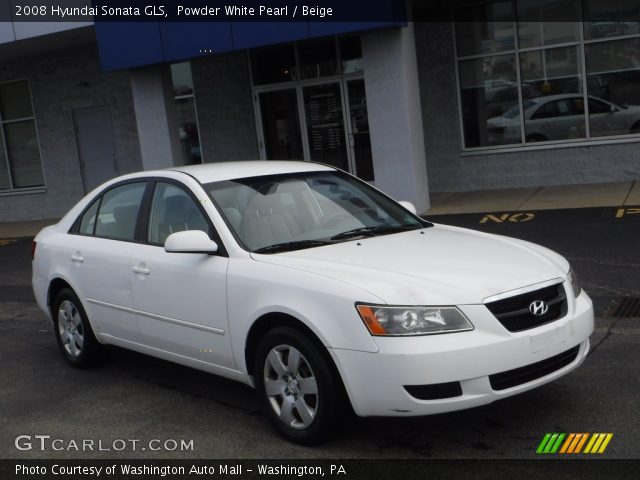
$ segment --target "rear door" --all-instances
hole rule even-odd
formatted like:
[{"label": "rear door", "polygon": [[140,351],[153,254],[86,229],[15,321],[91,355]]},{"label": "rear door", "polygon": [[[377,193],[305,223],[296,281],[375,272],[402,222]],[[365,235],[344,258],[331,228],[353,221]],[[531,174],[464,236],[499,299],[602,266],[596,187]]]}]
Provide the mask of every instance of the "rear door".
[{"label": "rear door", "polygon": [[76,291],[81,297],[96,328],[100,333],[135,342],[140,342],[140,333],[132,310],[133,304],[131,293],[131,277],[129,247],[135,241],[136,227],[144,195],[148,182],[136,180],[111,187],[100,196],[85,210],[72,230],[73,238],[66,247],[70,271]]}]

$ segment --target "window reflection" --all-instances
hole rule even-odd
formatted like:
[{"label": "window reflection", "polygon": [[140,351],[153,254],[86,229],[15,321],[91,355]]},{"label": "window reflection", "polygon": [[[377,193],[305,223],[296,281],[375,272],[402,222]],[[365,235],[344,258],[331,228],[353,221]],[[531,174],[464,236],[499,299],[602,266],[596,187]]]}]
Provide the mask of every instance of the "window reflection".
[{"label": "window reflection", "polygon": [[584,26],[584,33],[585,39],[593,39],[635,34],[640,34],[640,3],[636,0],[584,0],[583,5],[585,21]]},{"label": "window reflection", "polygon": [[201,149],[200,145],[195,103],[194,91],[192,74],[190,62],[171,64],[171,73],[174,91],[178,128],[183,164],[188,165],[202,163]]},{"label": "window reflection", "polygon": [[486,53],[497,53],[515,48],[513,21],[513,9],[511,1],[503,1],[482,5],[478,5],[457,9],[454,14],[456,22],[456,42],[458,55],[462,56]]},{"label": "window reflection", "polygon": [[558,21],[558,19],[578,19],[580,12],[580,0],[567,0],[563,1],[553,0],[518,0],[516,4],[518,17],[518,39],[520,48],[525,48],[572,42],[577,41],[579,37],[579,23],[575,21]]},{"label": "window reflection", "polygon": [[[589,118],[591,135],[596,137],[611,135],[634,134],[640,132],[640,38],[603,42],[585,45],[585,51],[587,67],[588,89],[590,96],[595,97],[589,104]],[[591,109],[592,102],[599,101],[600,108]]]},{"label": "window reflection", "polygon": [[527,99],[524,92],[532,91],[534,98],[524,112],[525,141],[532,142],[578,138],[585,136],[584,120],[584,99],[580,64],[577,47],[571,46],[520,53],[521,78],[523,83],[523,99]]},{"label": "window reflection", "polygon": [[502,116],[507,111],[515,117],[519,116],[518,93],[516,79],[515,59],[514,55],[501,55],[461,61],[460,66],[461,97],[465,140],[465,146],[470,147],[516,143],[520,142],[519,126],[517,131],[506,132],[506,124]]},{"label": "window reflection", "polygon": [[338,70],[336,46],[332,37],[331,39],[311,40],[298,43],[298,51],[300,66],[300,79],[306,79],[337,75]]},{"label": "window reflection", "polygon": [[[464,147],[471,148],[640,134],[640,3],[636,0],[515,0],[511,2],[489,2],[457,10],[455,28]],[[461,21],[473,16],[484,21],[474,23]],[[482,55],[488,52],[506,52],[498,55]],[[511,27],[509,21],[517,23],[517,32]],[[516,9],[516,19],[511,13],[511,4]],[[578,22],[581,12],[584,23]]]}]

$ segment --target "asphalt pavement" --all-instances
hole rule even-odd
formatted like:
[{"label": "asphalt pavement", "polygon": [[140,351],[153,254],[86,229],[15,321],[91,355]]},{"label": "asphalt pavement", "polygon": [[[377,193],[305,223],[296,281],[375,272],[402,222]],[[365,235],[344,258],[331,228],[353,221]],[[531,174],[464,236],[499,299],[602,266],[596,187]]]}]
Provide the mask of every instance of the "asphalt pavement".
[{"label": "asphalt pavement", "polygon": [[[640,296],[640,214],[616,208],[508,212],[431,216],[430,220],[530,240],[560,252],[571,262],[585,290],[592,296],[596,309],[596,330],[591,339],[592,351],[581,368],[550,384],[518,396],[467,411],[410,419],[369,418],[352,420],[337,439],[316,447],[295,446],[278,437],[261,412],[251,389],[231,381],[146,356],[114,348],[106,363],[92,370],[74,370],[67,365],[58,350],[51,327],[34,302],[30,284],[29,238],[0,240],[0,458],[18,459],[41,458],[237,458],[342,459],[364,458],[417,459],[539,459],[535,451],[546,432],[610,432],[614,435],[602,459],[640,458],[640,432],[638,428],[640,397],[640,363],[637,359],[640,346],[640,311],[626,318],[616,316],[619,305]],[[113,439],[139,439],[144,446],[149,439],[193,440],[191,451],[137,449],[76,452],[72,450],[18,450],[15,445],[16,436],[40,434],[62,439],[93,439],[113,446]]]}]

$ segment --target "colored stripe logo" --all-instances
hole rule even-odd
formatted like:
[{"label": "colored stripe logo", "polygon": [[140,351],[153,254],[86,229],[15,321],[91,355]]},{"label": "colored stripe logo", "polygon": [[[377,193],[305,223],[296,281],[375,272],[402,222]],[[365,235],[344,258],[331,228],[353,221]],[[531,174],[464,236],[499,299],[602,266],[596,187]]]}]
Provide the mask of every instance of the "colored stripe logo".
[{"label": "colored stripe logo", "polygon": [[604,453],[613,436],[611,433],[546,433],[536,450],[536,454],[600,454]]}]

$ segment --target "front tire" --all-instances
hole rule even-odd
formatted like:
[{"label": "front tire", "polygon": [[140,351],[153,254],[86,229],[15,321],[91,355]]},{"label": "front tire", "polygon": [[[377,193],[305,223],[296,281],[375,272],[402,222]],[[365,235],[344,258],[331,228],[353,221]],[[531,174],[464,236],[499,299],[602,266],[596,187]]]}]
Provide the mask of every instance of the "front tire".
[{"label": "front tire", "polygon": [[297,330],[287,327],[279,327],[268,332],[258,346],[254,371],[256,389],[266,414],[278,431],[285,437],[294,442],[307,445],[317,443],[326,439],[335,431],[342,408],[342,387],[333,370],[318,346],[305,335]]},{"label": "front tire", "polygon": [[102,349],[93,332],[87,316],[76,294],[71,289],[63,289],[57,295],[53,305],[54,328],[58,344],[66,360],[75,368],[87,368],[95,365],[101,357]]}]

